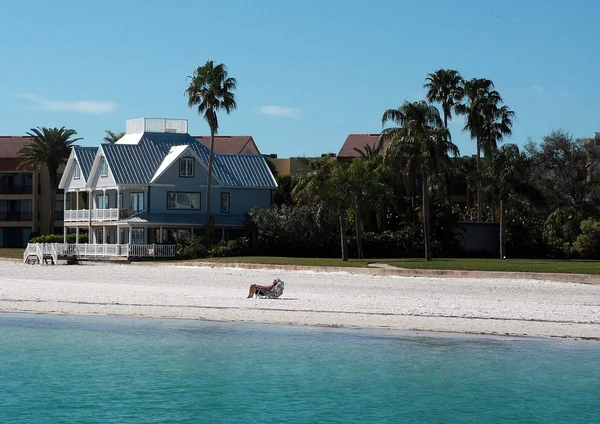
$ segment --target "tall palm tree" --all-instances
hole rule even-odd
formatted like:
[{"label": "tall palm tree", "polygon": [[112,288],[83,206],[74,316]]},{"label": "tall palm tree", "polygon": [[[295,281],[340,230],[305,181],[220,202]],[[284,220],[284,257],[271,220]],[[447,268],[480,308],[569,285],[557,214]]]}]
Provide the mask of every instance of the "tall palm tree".
[{"label": "tall palm tree", "polygon": [[492,153],[491,160],[487,161],[485,166],[484,179],[493,196],[499,201],[500,213],[500,231],[499,235],[500,249],[500,259],[506,256],[505,250],[506,241],[506,215],[507,203],[512,197],[516,196],[523,197],[537,204],[542,203],[542,196],[529,179],[529,166],[530,160],[524,153],[520,152],[518,146],[514,144],[506,144]]},{"label": "tall palm tree", "polygon": [[482,221],[482,214],[481,169],[481,152],[488,156],[497,149],[497,145],[506,136],[510,136],[514,113],[506,106],[502,106],[503,100],[499,93],[494,88],[494,83],[488,79],[474,78],[464,83],[464,92],[467,102],[463,104],[456,105],[456,112],[465,116],[465,123],[464,130],[469,131],[472,139],[476,140],[477,149],[476,164],[478,178],[477,191],[477,220]]},{"label": "tall palm tree", "polygon": [[65,164],[70,155],[72,145],[82,138],[71,138],[78,133],[73,129],[37,127],[32,129],[27,133],[32,139],[31,143],[24,147],[19,151],[20,163],[20,167],[25,168],[33,168],[38,169],[45,168],[48,170],[51,194],[50,197],[50,218],[49,231],[52,235],[55,229],[54,222],[54,214],[56,197],[56,193],[58,186],[58,170],[61,165]]},{"label": "tall palm tree", "polygon": [[459,72],[455,70],[447,69],[440,69],[427,75],[424,87],[428,90],[426,96],[427,100],[432,103],[441,103],[444,122],[444,127],[448,129],[448,121],[452,119],[452,111],[455,107],[462,100],[464,95],[463,80]]},{"label": "tall palm tree", "polygon": [[114,132],[110,130],[106,129],[108,130],[105,130],[105,134],[106,134],[103,139],[104,141],[105,142],[113,144],[115,143],[127,133],[123,132]]},{"label": "tall palm tree", "polygon": [[406,159],[407,164],[405,169],[409,172],[416,164],[420,169],[422,176],[422,215],[424,231],[425,260],[431,260],[430,236],[430,221],[428,175],[436,173],[440,173],[451,164],[448,154],[459,155],[458,147],[450,141],[450,134],[444,126],[438,110],[433,106],[425,101],[406,102],[397,109],[387,109],[382,116],[382,125],[385,126],[389,121],[399,126],[387,128],[382,131],[381,138],[385,141],[390,141],[385,156],[400,156]]},{"label": "tall palm tree", "polygon": [[210,150],[208,164],[206,203],[206,217],[205,230],[206,240],[210,243],[211,201],[212,169],[213,165],[214,149],[214,139],[219,127],[218,121],[217,112],[223,110],[228,114],[237,107],[233,90],[237,88],[237,83],[234,78],[228,77],[228,73],[224,64],[215,65],[213,61],[209,60],[203,66],[197,67],[194,71],[193,75],[189,77],[191,79],[189,87],[184,91],[188,96],[188,106],[193,107],[197,106],[198,114],[203,115],[209,126],[211,135]]}]

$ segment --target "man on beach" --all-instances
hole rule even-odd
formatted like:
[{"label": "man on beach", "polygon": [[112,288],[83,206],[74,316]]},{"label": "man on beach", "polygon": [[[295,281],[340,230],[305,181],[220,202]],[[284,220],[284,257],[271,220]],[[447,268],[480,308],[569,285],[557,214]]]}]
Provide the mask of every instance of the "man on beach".
[{"label": "man on beach", "polygon": [[263,286],[255,284],[250,285],[248,298],[252,298],[255,294],[257,290],[269,291],[273,289],[278,283],[280,280],[276,278],[277,279],[274,279],[271,285],[267,286]]}]

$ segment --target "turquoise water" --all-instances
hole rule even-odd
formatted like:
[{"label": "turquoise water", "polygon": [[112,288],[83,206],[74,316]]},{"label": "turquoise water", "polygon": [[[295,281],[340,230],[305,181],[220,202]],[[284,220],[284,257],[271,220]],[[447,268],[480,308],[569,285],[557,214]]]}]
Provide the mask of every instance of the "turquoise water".
[{"label": "turquoise water", "polygon": [[592,341],[447,337],[430,337],[387,332],[346,331],[244,324],[125,318],[0,314],[0,423],[196,423],[362,423],[366,422],[431,423],[552,423],[600,422],[600,343]]}]

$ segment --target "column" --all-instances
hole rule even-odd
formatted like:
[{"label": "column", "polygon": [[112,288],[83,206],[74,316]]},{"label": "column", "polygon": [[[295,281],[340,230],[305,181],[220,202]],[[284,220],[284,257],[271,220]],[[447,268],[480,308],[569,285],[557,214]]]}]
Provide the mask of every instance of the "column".
[{"label": "column", "polygon": [[107,242],[106,231],[106,227],[104,224],[102,227],[102,232],[103,244],[106,244]]},{"label": "column", "polygon": [[65,220],[66,216],[67,196],[69,194],[65,191],[63,194],[63,236],[64,240],[63,243],[67,245],[67,229]]},{"label": "column", "polygon": [[79,225],[77,225],[76,228],[76,244],[79,244]]},{"label": "column", "polygon": [[88,213],[88,244],[92,243],[92,241],[95,242],[94,236],[92,232],[91,220],[92,216],[94,200],[93,197],[93,190],[89,188],[88,199],[89,208]]}]

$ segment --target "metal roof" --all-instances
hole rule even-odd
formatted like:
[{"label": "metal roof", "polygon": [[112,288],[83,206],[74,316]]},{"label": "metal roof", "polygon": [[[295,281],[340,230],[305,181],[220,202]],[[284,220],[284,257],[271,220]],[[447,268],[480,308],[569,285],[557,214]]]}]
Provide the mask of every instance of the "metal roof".
[{"label": "metal roof", "polygon": [[[102,144],[101,147],[117,184],[149,184],[173,146],[188,145],[204,163],[208,164],[209,149],[188,134],[164,133],[145,133],[138,143],[134,145],[116,144]],[[256,155],[215,155],[213,169],[215,177],[228,187],[252,188],[276,188],[277,184],[263,157]]]},{"label": "metal roof", "polygon": [[98,149],[97,147],[88,147],[74,146],[73,148],[78,162],[84,179],[87,181],[90,172]]}]

